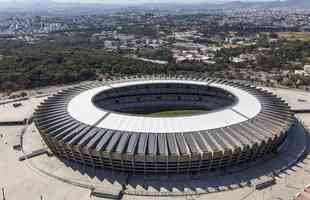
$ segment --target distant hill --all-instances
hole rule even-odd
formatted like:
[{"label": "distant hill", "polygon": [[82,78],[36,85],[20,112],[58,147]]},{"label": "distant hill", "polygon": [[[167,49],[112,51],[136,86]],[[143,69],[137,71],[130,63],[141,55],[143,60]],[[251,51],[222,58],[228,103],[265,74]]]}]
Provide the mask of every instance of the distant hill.
[{"label": "distant hill", "polygon": [[155,8],[174,9],[197,10],[219,9],[229,9],[250,8],[259,8],[263,9],[274,8],[289,8],[310,9],[310,0],[285,0],[287,1],[273,0],[275,1],[271,1],[265,2],[259,1],[255,2],[255,1],[250,2],[240,1],[234,1],[226,3],[210,3],[188,4],[147,4],[133,6],[136,8]]},{"label": "distant hill", "polygon": [[286,5],[285,6],[293,7],[304,8],[310,8],[310,0],[289,0],[285,2],[282,3]]},{"label": "distant hill", "polygon": [[255,2],[234,1],[226,3],[199,3],[193,4],[185,3],[187,4],[157,3],[137,4],[133,5],[105,4],[94,4],[64,3],[58,3],[52,0],[39,0],[25,1],[19,2],[19,0],[16,0],[15,3],[2,3],[0,6],[0,16],[2,12],[8,12],[12,13],[17,12],[23,12],[36,13],[45,12],[45,14],[55,15],[60,14],[64,15],[93,14],[122,11],[128,10],[143,10],[147,9],[155,10],[153,9],[172,10],[186,10],[190,11],[199,10],[222,9],[254,8],[262,9],[277,8],[310,9],[310,0],[276,0],[267,2],[263,2],[259,1]]},{"label": "distant hill", "polygon": [[235,1],[227,3],[220,4],[216,5],[214,4],[210,7],[221,8],[231,9],[242,8],[266,8],[264,9],[273,8],[289,8],[310,9],[310,0],[285,0],[287,1],[273,0],[275,1],[263,2],[247,2]]},{"label": "distant hill", "polygon": [[255,2],[251,3],[239,2],[227,3],[226,6],[228,5],[232,5],[235,7],[249,7],[268,8],[298,8],[302,9],[306,8],[310,8],[310,0],[288,0],[284,1],[276,0],[275,1],[265,2]]}]

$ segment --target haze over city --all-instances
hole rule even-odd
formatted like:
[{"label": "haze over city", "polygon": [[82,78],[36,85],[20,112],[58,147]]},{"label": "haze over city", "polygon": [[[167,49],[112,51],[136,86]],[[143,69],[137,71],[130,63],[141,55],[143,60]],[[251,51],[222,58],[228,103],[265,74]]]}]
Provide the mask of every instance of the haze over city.
[{"label": "haze over city", "polygon": [[[117,1],[107,0],[50,0],[50,2],[69,3],[69,2],[72,3],[72,2],[77,3],[109,3],[126,4],[130,4],[135,3],[133,4],[146,3],[220,3],[231,2],[235,0],[232,0],[185,0],[120,0],[116,2]],[[25,3],[38,2],[44,2],[44,0],[0,0],[0,2],[7,3],[17,3],[21,2]],[[261,2],[272,1],[274,0],[241,0],[241,2]]]}]

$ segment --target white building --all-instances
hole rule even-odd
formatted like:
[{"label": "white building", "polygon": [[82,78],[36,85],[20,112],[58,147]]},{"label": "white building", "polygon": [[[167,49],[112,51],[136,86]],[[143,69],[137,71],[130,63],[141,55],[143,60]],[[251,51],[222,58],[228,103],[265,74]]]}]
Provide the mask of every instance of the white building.
[{"label": "white building", "polygon": [[309,74],[310,74],[310,65],[305,65],[304,67],[304,71]]}]

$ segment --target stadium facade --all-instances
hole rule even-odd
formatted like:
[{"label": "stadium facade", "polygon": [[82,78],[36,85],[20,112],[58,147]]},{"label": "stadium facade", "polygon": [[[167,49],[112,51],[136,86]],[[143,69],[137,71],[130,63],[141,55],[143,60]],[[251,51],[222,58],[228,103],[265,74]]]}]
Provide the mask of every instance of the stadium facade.
[{"label": "stadium facade", "polygon": [[[289,133],[294,121],[293,113],[285,102],[276,96],[264,90],[240,82],[202,77],[162,76],[146,76],[144,77],[134,77],[82,85],[63,90],[44,101],[37,109],[34,115],[34,121],[43,139],[52,152],[61,159],[70,160],[93,167],[133,173],[178,173],[216,170],[251,161],[276,151]],[[201,113],[181,116],[160,117],[148,116],[149,113],[168,110],[179,110],[177,109],[209,110]]]}]

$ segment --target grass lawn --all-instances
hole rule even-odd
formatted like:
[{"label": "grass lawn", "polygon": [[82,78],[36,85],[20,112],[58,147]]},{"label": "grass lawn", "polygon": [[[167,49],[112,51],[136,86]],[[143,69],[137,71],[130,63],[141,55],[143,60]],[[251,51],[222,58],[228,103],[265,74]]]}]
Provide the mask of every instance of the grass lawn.
[{"label": "grass lawn", "polygon": [[207,112],[207,110],[172,110],[168,111],[164,111],[158,112],[147,114],[144,116],[153,117],[172,117],[187,116],[191,115],[200,114]]}]

